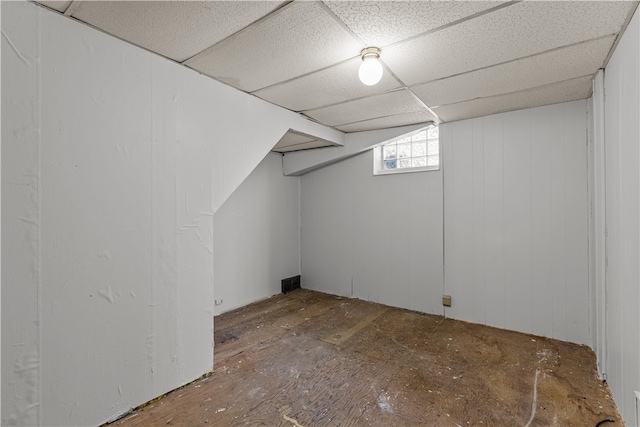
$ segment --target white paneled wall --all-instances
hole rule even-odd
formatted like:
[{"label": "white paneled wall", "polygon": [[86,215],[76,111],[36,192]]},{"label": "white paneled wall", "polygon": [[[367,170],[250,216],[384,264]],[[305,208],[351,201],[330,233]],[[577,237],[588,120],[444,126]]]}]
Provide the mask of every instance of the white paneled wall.
[{"label": "white paneled wall", "polygon": [[301,176],[301,260],[302,286],[306,288],[343,296],[352,296],[352,255],[351,234],[353,213],[351,171],[346,165],[354,160],[338,163]]},{"label": "white paneled wall", "polygon": [[190,381],[213,368],[213,226],[215,213],[290,127],[308,133],[323,130],[329,135],[340,134],[305,119],[301,116],[238,91],[167,60],[26,1],[2,3],[2,237],[2,425],[96,425]]},{"label": "white paneled wall", "polygon": [[[604,370],[618,407],[627,426],[638,426],[634,390],[640,391],[640,84],[640,17],[637,10],[605,70],[605,105],[604,109],[605,131],[604,137],[605,154],[607,254],[605,331],[606,335],[606,354]],[[596,163],[601,160],[602,152],[595,151]]]},{"label": "white paneled wall", "polygon": [[301,176],[301,254],[303,287],[333,294],[348,296],[428,313],[442,314],[441,296],[443,287],[442,232],[442,175],[440,171],[380,176],[372,176],[372,149],[362,154]]},{"label": "white paneled wall", "polygon": [[592,339],[592,345],[597,357],[598,370],[601,375],[605,372],[606,362],[606,342],[605,329],[606,321],[605,314],[606,294],[605,290],[606,282],[606,233],[605,182],[604,103],[604,70],[601,69],[594,78],[593,87],[593,97],[588,101],[589,113],[588,131],[589,135],[589,148],[588,153],[589,163],[588,176],[590,203],[590,225],[589,234],[590,266],[589,275],[591,300],[590,305],[590,323]]},{"label": "white paneled wall", "polygon": [[[38,425],[39,344],[38,339],[38,271],[35,267],[38,254],[37,233],[38,189],[38,182],[35,164],[38,158],[37,105],[33,100],[37,99],[37,68],[17,56],[7,58],[8,50],[14,48],[24,57],[35,57],[37,53],[37,38],[35,32],[23,31],[21,22],[34,20],[36,16],[36,7],[22,7],[8,10],[18,3],[2,3],[2,32],[8,38],[17,33],[25,37],[13,38],[13,47],[2,42],[2,162],[2,290],[3,299],[2,316],[2,418],[0,424]],[[22,100],[9,106],[8,99]],[[8,22],[7,17],[11,12],[13,19]],[[9,218],[17,218],[7,226]],[[7,420],[7,413],[11,413],[11,419]]]},{"label": "white paneled wall", "polygon": [[446,309],[446,316],[469,321],[581,343],[589,343],[588,269],[587,166],[586,101],[577,101],[444,124],[441,128],[441,139],[444,152],[445,250],[445,293],[452,295],[453,306]]},{"label": "white paneled wall", "polygon": [[215,306],[214,315],[234,309],[281,292],[281,279],[300,274],[300,265],[299,188],[299,177],[285,177],[282,173],[282,155],[270,152],[265,158],[236,190],[214,216],[214,286],[216,299],[221,299],[223,303]]}]

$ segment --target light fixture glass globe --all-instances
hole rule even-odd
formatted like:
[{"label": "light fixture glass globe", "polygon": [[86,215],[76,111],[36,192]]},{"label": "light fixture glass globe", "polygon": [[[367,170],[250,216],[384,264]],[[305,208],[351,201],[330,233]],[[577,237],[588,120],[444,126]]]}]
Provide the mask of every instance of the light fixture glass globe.
[{"label": "light fixture glass globe", "polygon": [[363,61],[359,68],[359,77],[362,83],[369,86],[377,84],[381,80],[383,73],[383,68],[376,55],[368,55],[363,58]]}]

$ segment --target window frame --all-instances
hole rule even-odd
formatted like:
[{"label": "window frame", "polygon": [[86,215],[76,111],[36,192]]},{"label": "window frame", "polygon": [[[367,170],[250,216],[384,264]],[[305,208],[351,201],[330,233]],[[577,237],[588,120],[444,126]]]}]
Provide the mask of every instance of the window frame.
[{"label": "window frame", "polygon": [[[388,140],[373,147],[373,175],[375,176],[422,172],[439,171],[441,167],[441,148],[440,136],[438,136],[438,165],[432,165],[413,167],[390,169],[385,169],[383,165],[383,147],[389,144],[398,142],[398,141],[407,137],[411,137],[422,132],[427,132],[427,137],[425,140],[427,144],[427,150],[429,141],[428,136],[428,129],[432,127],[438,127],[438,124],[430,124],[412,132],[401,135],[390,140]],[[428,160],[429,155],[427,151],[426,156]],[[399,160],[397,157],[395,161]],[[408,158],[413,158],[413,156]]]}]

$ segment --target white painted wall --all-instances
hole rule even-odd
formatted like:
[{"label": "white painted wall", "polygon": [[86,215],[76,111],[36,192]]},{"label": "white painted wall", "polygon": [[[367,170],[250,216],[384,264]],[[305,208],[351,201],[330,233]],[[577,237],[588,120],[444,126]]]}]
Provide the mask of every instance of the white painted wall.
[{"label": "white painted wall", "polygon": [[2,7],[2,271],[2,425],[95,425],[210,371],[213,363],[213,215],[289,128],[331,140],[342,138],[342,134],[226,86],[166,60],[28,2],[3,2]]},{"label": "white painted wall", "polygon": [[[634,390],[640,390],[640,183],[640,17],[637,11],[620,41],[605,70],[604,90],[606,95],[604,103],[604,151],[606,191],[606,228],[607,232],[606,247],[606,306],[605,315],[606,353],[604,370],[617,405],[627,426],[638,426]],[[602,152],[595,151],[595,162],[602,161]]]},{"label": "white painted wall", "polygon": [[[1,184],[2,180],[1,177],[2,177],[1,144],[2,138],[0,134],[0,225],[1,223],[2,201],[2,188]],[[2,6],[0,3],[0,35],[2,32],[2,21],[1,17]],[[0,294],[0,332],[1,330],[1,318],[2,320],[1,309],[2,306],[1,301],[1,291]],[[2,262],[0,262],[0,289],[2,288],[1,284],[2,272]],[[0,340],[0,367],[2,366],[2,362],[1,339]],[[0,103],[0,129],[2,129],[2,122],[1,105],[1,101]],[[2,400],[0,397],[0,422],[1,424],[2,404],[1,406]],[[0,41],[0,59],[2,56],[2,44]],[[2,86],[0,83],[0,99],[2,99]],[[2,245],[0,243],[0,260],[2,259],[1,252],[2,254],[1,247]],[[0,241],[1,243],[2,228],[0,226]],[[1,67],[0,68],[0,81],[2,80],[2,76]],[[0,396],[2,395],[1,390],[2,383],[0,380]],[[1,368],[0,370],[0,376],[1,374]]]},{"label": "white painted wall", "polygon": [[605,203],[605,155],[604,132],[605,127],[604,118],[604,70],[600,70],[595,77],[593,83],[593,96],[588,100],[589,112],[589,122],[588,126],[589,138],[589,147],[588,151],[589,165],[588,172],[589,176],[590,216],[589,222],[590,226],[589,233],[590,265],[589,276],[591,301],[590,308],[590,321],[592,345],[597,357],[598,370],[601,376],[605,371],[606,363],[605,309],[606,299],[605,289],[606,279],[606,226]]},{"label": "white painted wall", "polygon": [[300,264],[299,187],[299,177],[284,177],[282,171],[282,155],[270,152],[214,215],[214,279],[216,299],[222,299],[223,303],[215,307],[216,315],[245,305],[281,292],[281,280],[300,274]]},{"label": "white painted wall", "polygon": [[[372,174],[372,149],[364,153],[301,176],[301,238],[302,284],[307,288],[334,294],[358,298],[429,313],[442,314],[441,296],[443,287],[442,171],[376,176]],[[347,135],[354,138],[374,138],[376,133]]]},{"label": "white painted wall", "polygon": [[2,202],[2,313],[2,425],[37,425],[39,420],[40,383],[39,378],[39,285],[38,256],[39,250],[38,223],[39,177],[37,167],[39,160],[39,126],[37,79],[37,35],[32,25],[22,26],[24,22],[35,22],[37,9],[17,3],[2,2],[2,125],[1,166]]},{"label": "white painted wall", "polygon": [[[212,365],[213,253],[227,246],[213,244],[214,226],[250,227],[254,241],[281,244],[256,217],[238,218],[265,179],[275,185],[274,156],[268,156],[244,189],[240,184],[288,128],[339,140],[341,135],[103,34],[25,2],[2,2],[2,144],[1,148],[2,406],[2,425],[94,425],[207,372]],[[446,289],[455,299],[448,316],[580,342],[590,342],[587,268],[586,105],[581,101],[443,125],[446,215]],[[373,177],[370,151],[301,177],[301,261],[304,287],[440,314],[443,289],[443,201],[441,172]],[[639,82],[640,33],[637,12],[606,70],[605,156],[594,141],[593,164],[606,160],[607,276],[605,372],[627,426],[636,423],[633,390],[640,389],[640,285],[640,227]],[[270,287],[229,297],[220,295],[232,309],[243,297],[274,292]],[[227,273],[214,276],[219,290],[237,289]],[[292,209],[280,210],[263,198],[258,209],[290,216]],[[271,192],[272,198],[291,203],[290,181],[282,182],[287,192]],[[287,256],[274,261],[285,271],[295,263]],[[254,253],[270,253],[266,243]],[[234,238],[223,229],[220,240]],[[296,234],[287,227],[287,242]]]},{"label": "white painted wall", "polygon": [[444,150],[445,216],[445,291],[453,297],[453,307],[446,309],[446,316],[454,318],[581,343],[589,343],[587,176],[586,101],[577,101],[444,124],[441,135]]}]

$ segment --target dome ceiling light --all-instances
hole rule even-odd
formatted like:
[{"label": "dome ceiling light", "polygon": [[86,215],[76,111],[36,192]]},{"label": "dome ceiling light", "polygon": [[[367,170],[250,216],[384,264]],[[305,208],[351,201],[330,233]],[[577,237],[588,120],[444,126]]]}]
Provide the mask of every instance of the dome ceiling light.
[{"label": "dome ceiling light", "polygon": [[363,84],[370,86],[377,84],[381,80],[383,73],[383,67],[379,60],[380,56],[380,49],[376,47],[366,47],[361,52],[361,56],[363,61],[359,68],[359,77]]}]

